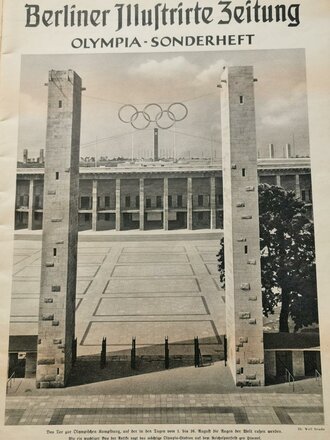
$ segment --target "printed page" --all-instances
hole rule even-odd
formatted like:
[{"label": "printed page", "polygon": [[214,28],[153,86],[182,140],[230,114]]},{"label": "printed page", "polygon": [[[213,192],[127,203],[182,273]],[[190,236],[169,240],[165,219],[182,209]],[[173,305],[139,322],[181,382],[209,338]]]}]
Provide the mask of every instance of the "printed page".
[{"label": "printed page", "polygon": [[91,440],[221,440],[326,439],[329,435],[329,309],[328,287],[329,235],[329,5],[326,0],[292,2],[267,0],[134,2],[49,0],[31,2],[3,1],[0,75],[1,117],[1,217],[1,351],[0,432],[4,438]]}]

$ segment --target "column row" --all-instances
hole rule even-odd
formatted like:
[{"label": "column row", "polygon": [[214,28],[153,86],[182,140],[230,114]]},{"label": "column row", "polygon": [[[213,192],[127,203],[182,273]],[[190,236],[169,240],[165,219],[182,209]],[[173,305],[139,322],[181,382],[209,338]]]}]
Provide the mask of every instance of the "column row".
[{"label": "column row", "polygon": [[[162,226],[164,230],[169,230],[170,213],[171,209],[169,201],[172,201],[172,197],[169,193],[169,180],[166,176],[163,180],[163,185],[162,198],[153,211],[161,212]],[[138,211],[139,230],[145,230],[146,214],[153,210],[146,201],[145,192],[145,178],[139,178],[139,193],[135,206],[136,210],[131,210],[134,215],[134,211]],[[193,229],[193,214],[194,210],[193,203],[193,179],[188,176],[186,191],[187,196],[186,208],[184,208],[182,201],[182,195],[178,195],[178,206],[176,210],[186,212],[186,228],[190,230]],[[122,215],[127,206],[122,206],[123,202],[122,197],[122,182],[119,177],[115,182],[115,228],[117,231],[122,230],[123,222]],[[210,211],[210,229],[216,229],[217,206],[216,199],[216,186],[215,177],[210,177],[209,200],[209,208],[206,209],[201,206],[200,212],[205,211]],[[98,207],[98,180],[94,179],[92,186],[92,230],[97,231],[97,221],[99,212]]]}]

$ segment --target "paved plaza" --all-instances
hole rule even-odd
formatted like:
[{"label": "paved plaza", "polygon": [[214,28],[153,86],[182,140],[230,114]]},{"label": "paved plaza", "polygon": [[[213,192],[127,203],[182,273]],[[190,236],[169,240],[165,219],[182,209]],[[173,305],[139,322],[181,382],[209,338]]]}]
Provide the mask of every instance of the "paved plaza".
[{"label": "paved plaza", "polygon": [[322,397],[318,394],[265,394],[255,393],[256,394],[172,394],[118,395],[64,396],[52,395],[26,398],[18,397],[7,397],[6,425],[16,425],[109,424],[252,424],[323,425],[323,416]]},{"label": "paved plaza", "polygon": [[[8,391],[6,411],[6,424],[17,424],[162,423],[323,424],[323,416],[321,386],[311,379],[297,382],[295,391],[287,384],[261,388],[235,388],[229,369],[223,363],[223,336],[225,332],[225,312],[224,293],[219,286],[216,255],[218,251],[220,233],[211,233],[199,239],[192,234],[187,238],[178,234],[176,239],[163,237],[131,239],[123,234],[121,240],[96,234],[96,239],[89,235],[81,234],[79,243],[76,315],[76,333],[78,341],[78,358],[67,389],[35,389],[35,379],[17,379]],[[37,335],[41,242],[41,235],[35,234],[31,238],[15,240],[15,260],[10,331],[11,335]],[[198,336],[205,363],[204,368],[193,368],[193,339]],[[136,338],[138,361],[136,370],[131,370],[129,362],[132,336]],[[100,370],[99,357],[102,337],[107,337],[107,367]],[[170,370],[164,370],[164,337],[170,340]]]},{"label": "paved plaza", "polygon": [[[101,339],[106,336],[109,355],[123,354],[130,350],[132,337],[136,338],[138,354],[149,354],[151,347],[153,352],[157,351],[157,345],[162,344],[167,336],[175,354],[190,351],[193,355],[193,338],[199,336],[202,348],[202,354],[219,354],[224,351],[220,336],[225,334],[225,318],[224,295],[218,284],[217,265],[216,255],[218,251],[219,240],[210,240],[155,241],[146,243],[125,241],[119,242],[98,242],[80,241],[78,254],[76,330],[78,341],[78,356],[95,354],[100,352]],[[10,331],[11,335],[37,335],[41,250],[41,241],[15,240],[15,263]],[[159,348],[163,354],[163,347]]]}]

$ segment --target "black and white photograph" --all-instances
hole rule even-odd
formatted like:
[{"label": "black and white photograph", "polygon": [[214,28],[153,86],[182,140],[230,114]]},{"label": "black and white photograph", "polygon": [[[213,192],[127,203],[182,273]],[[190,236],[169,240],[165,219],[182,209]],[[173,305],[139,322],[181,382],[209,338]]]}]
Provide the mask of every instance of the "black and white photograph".
[{"label": "black and white photograph", "polygon": [[321,351],[319,328],[306,77],[305,49],[60,55],[23,55],[21,61],[15,210],[14,254],[9,335],[6,425],[182,424],[233,425],[324,425],[323,413]]}]

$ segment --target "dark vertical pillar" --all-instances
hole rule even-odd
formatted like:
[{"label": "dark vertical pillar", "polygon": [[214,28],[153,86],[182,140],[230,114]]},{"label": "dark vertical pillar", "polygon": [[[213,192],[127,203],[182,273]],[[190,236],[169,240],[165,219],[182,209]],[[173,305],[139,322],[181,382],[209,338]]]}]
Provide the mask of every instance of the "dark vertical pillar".
[{"label": "dark vertical pillar", "polygon": [[23,163],[27,163],[28,161],[28,149],[24,149],[23,152]]},{"label": "dark vertical pillar", "polygon": [[105,368],[106,364],[106,338],[104,337],[103,336],[101,348],[100,363],[100,367],[101,369]]},{"label": "dark vertical pillar", "polygon": [[165,340],[165,369],[169,369],[169,350],[168,337],[166,337]]},{"label": "dark vertical pillar", "polygon": [[158,147],[159,146],[158,141],[158,128],[154,128],[154,136],[153,155],[153,159],[154,161],[158,161],[159,160]]},{"label": "dark vertical pillar", "polygon": [[136,369],[136,339],[134,338],[132,338],[132,342],[131,355],[131,367],[132,369]]}]

